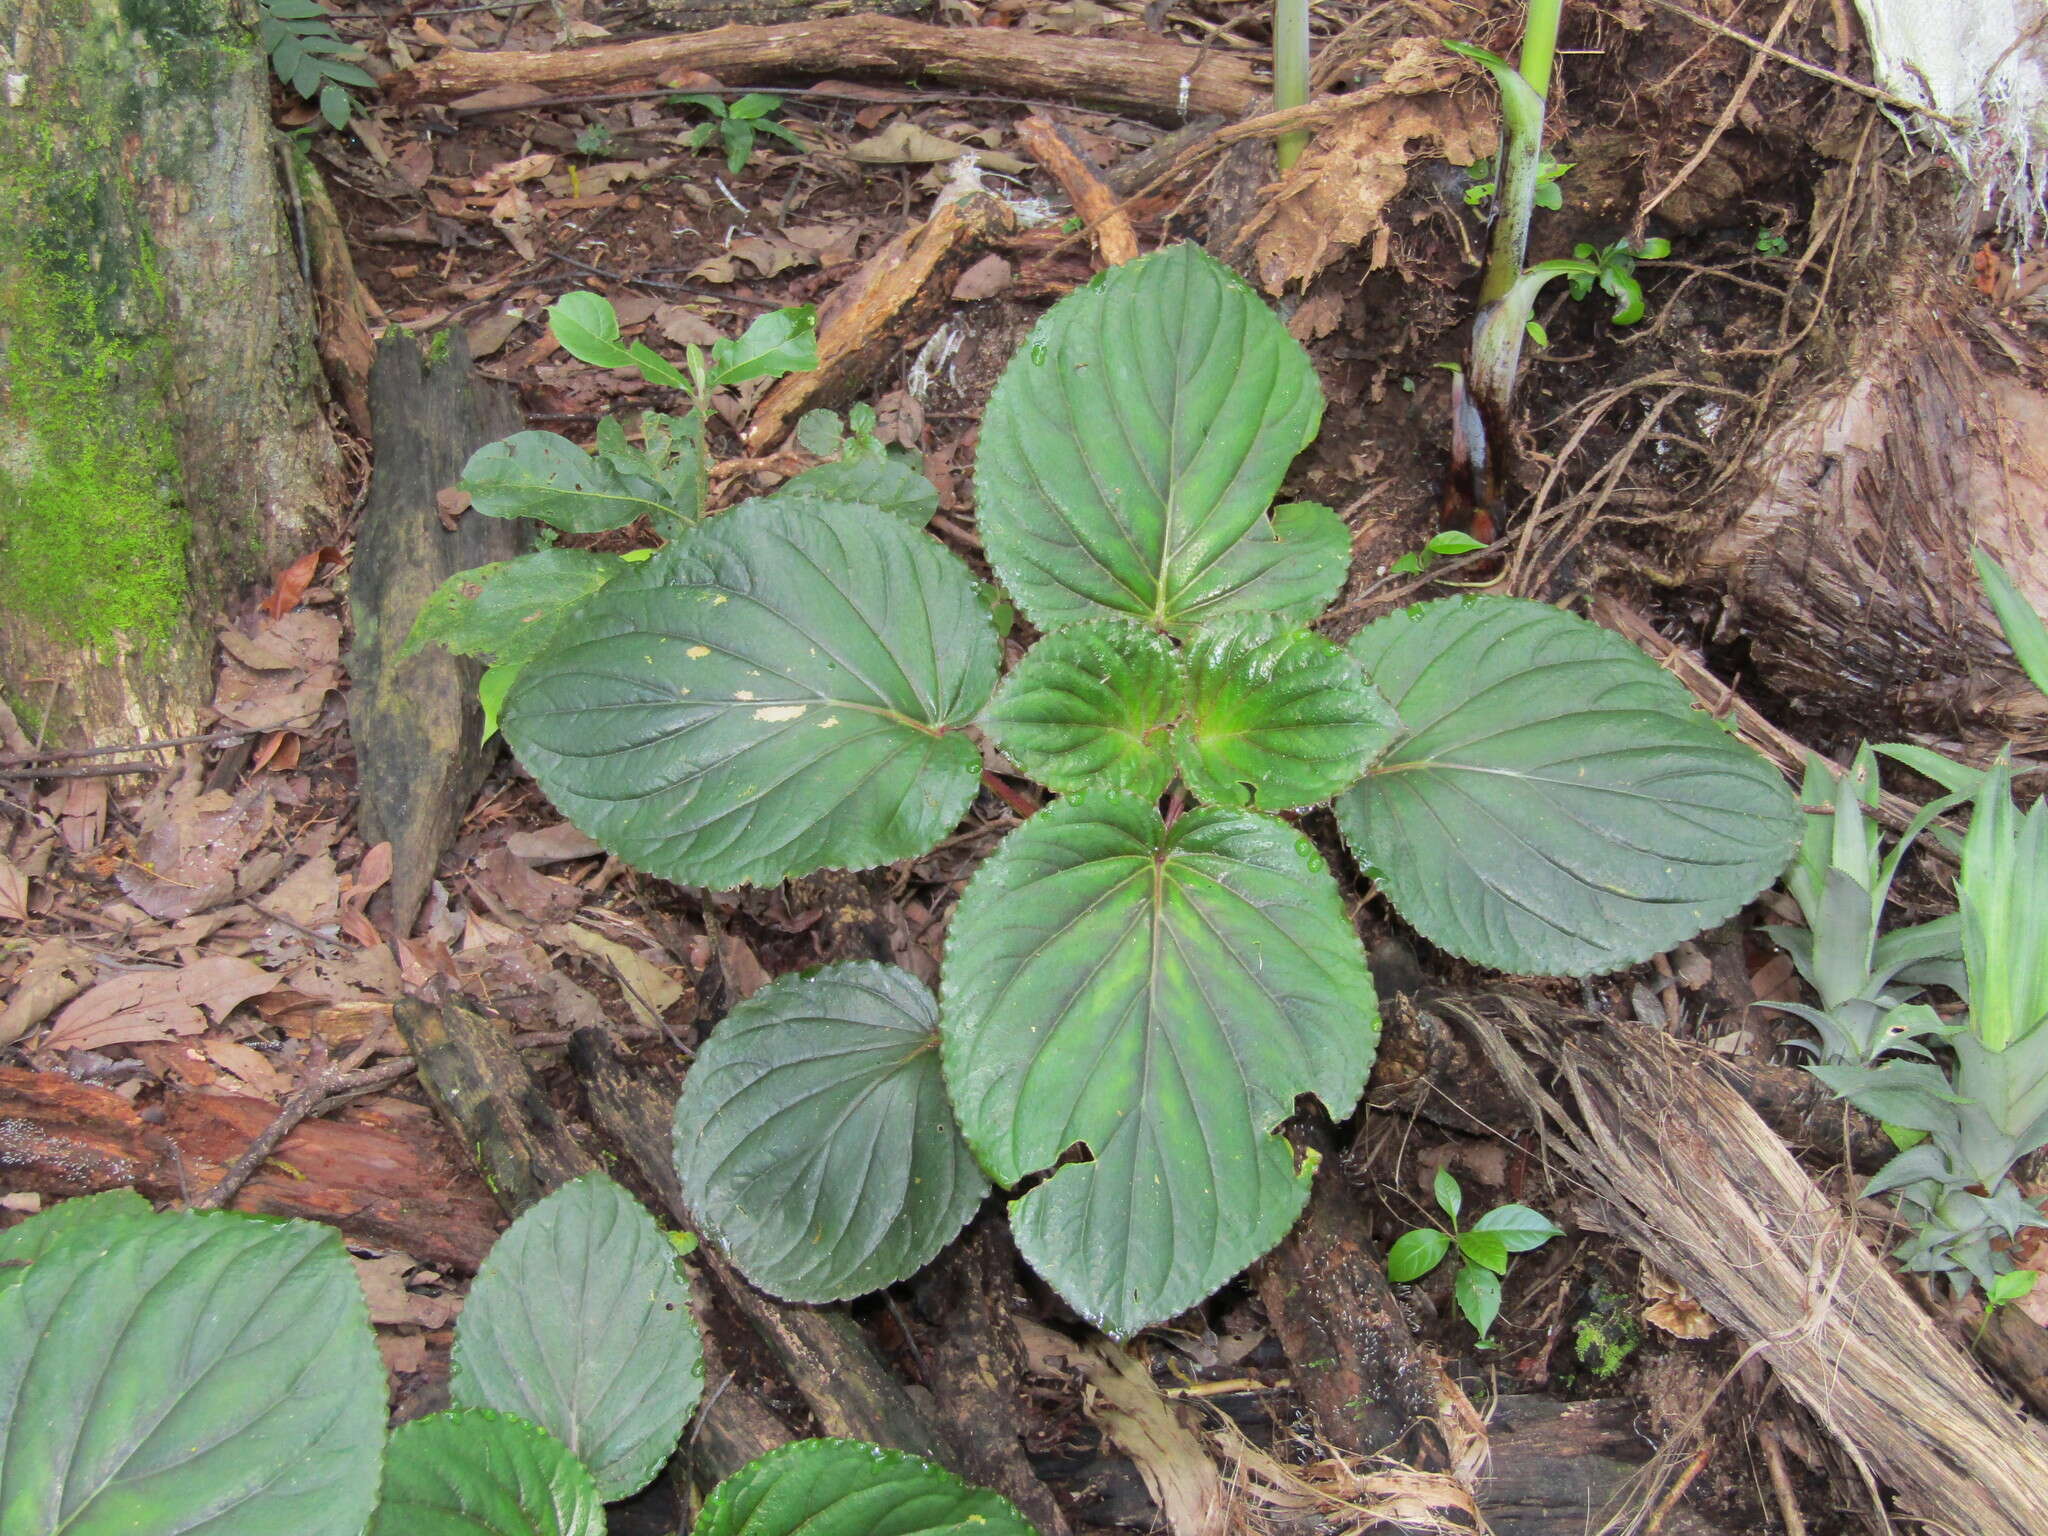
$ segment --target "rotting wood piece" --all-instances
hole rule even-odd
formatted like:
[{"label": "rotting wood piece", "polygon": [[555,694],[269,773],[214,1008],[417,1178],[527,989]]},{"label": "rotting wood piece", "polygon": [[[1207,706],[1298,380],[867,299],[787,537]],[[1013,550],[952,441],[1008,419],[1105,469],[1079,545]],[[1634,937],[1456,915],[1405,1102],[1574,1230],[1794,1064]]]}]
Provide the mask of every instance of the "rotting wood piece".
[{"label": "rotting wood piece", "polygon": [[860,16],[762,27],[734,26],[699,33],[544,52],[447,50],[396,77],[396,89],[443,101],[507,84],[530,84],[561,92],[596,90],[683,70],[707,71],[730,85],[803,76],[905,79],[1124,111],[1172,126],[1203,112],[1238,118],[1259,94],[1252,66],[1235,54],[1161,41],[1037,34],[994,28],[948,28],[882,17]]},{"label": "rotting wood piece", "polygon": [[352,562],[350,610],[357,637],[351,655],[350,726],[358,757],[361,822],[366,842],[392,842],[394,935],[405,937],[433,878],[435,867],[496,753],[481,746],[482,712],[475,695],[479,664],[431,646],[401,662],[397,657],[421,608],[441,582],[456,572],[516,556],[522,546],[522,524],[468,513],[449,531],[440,520],[436,495],[456,482],[474,450],[518,430],[523,423],[508,390],[474,376],[464,338],[456,328],[444,357],[430,363],[408,335],[389,336],[379,349],[369,384],[376,439],[376,464]]},{"label": "rotting wood piece", "polygon": [[[420,1078],[451,1128],[468,1148],[505,1213],[513,1217],[570,1179],[600,1170],[596,1158],[577,1142],[513,1046],[510,1035],[461,998],[437,1006],[405,998],[393,1013],[418,1062]],[[706,1379],[725,1388],[706,1395],[688,1434],[700,1479],[712,1484],[755,1456],[792,1438],[777,1416],[713,1370],[718,1357],[715,1341],[705,1337]],[[701,1295],[693,1303],[701,1314]]]},{"label": "rotting wood piece", "polygon": [[[708,1241],[699,1250],[705,1267],[779,1360],[828,1435],[865,1440],[928,1457],[957,1469],[958,1457],[941,1432],[918,1407],[854,1321],[842,1309],[793,1306],[775,1300],[750,1285]],[[675,1084],[646,1061],[627,1066],[601,1031],[583,1030],[571,1040],[570,1061],[583,1086],[593,1120],[637,1168],[678,1225],[697,1230],[683,1202],[671,1152]]]},{"label": "rotting wood piece", "polygon": [[1054,176],[1068,196],[1076,213],[1084,220],[1103,264],[1110,267],[1135,259],[1139,252],[1136,234],[1115,193],[1066,129],[1046,117],[1032,114],[1016,123],[1016,132],[1026,151]]},{"label": "rotting wood piece", "polygon": [[[1495,1398],[1489,1406],[1489,1435],[1492,1451],[1485,1472],[1475,1480],[1474,1491],[1492,1536],[1580,1536],[1599,1527],[1599,1515],[1626,1497],[1626,1489],[1648,1459],[1637,1403],[1624,1399],[1561,1402],[1544,1396],[1511,1394]],[[1660,1536],[1723,1536],[1727,1530],[1679,1504],[1665,1511],[1656,1529]]]},{"label": "rotting wood piece", "polygon": [[918,1278],[915,1289],[920,1311],[933,1322],[934,1333],[926,1338],[923,1355],[930,1372],[929,1388],[960,1445],[962,1474],[972,1482],[997,1489],[1012,1501],[1041,1536],[1067,1536],[1070,1528],[1062,1509],[1026,1457],[1018,1431],[1016,1400],[1021,1352],[1007,1295],[1013,1283],[1016,1256],[1004,1229],[983,1219],[952,1245]]},{"label": "rotting wood piece", "polygon": [[[1603,1224],[1689,1292],[1716,1321],[1736,1332],[1864,1469],[1892,1490],[1905,1514],[1934,1528],[1990,1536],[2034,1536],[2048,1528],[2048,1431],[1998,1396],[1973,1360],[1944,1336],[1749,1106],[1658,1032],[1612,1019],[1590,1030],[1527,1009],[1509,1021],[1445,1004],[1466,1025],[1542,1126],[1546,1146],[1601,1203]],[[1538,1063],[1558,1080],[1555,1094],[1538,1078]]]},{"label": "rotting wood piece", "polygon": [[744,437],[750,451],[759,454],[780,440],[807,410],[844,405],[861,395],[867,382],[949,303],[954,281],[988,245],[1015,231],[1017,215],[1002,198],[978,189],[942,198],[926,222],[890,240],[820,307],[817,336],[819,364],[816,370],[787,375],[773,386],[755,408]]},{"label": "rotting wood piece", "polygon": [[[497,1209],[438,1143],[431,1124],[382,1126],[364,1121],[388,1118],[364,1105],[355,1107],[353,1121],[309,1120],[297,1125],[232,1203],[233,1210],[321,1221],[363,1244],[400,1249],[438,1267],[473,1272],[497,1236]],[[119,1094],[54,1073],[0,1068],[0,1184],[62,1198],[131,1186],[152,1200],[181,1200],[209,1186],[276,1114],[276,1106],[241,1096],[187,1093],[168,1096],[163,1124],[153,1127]]]},{"label": "rotting wood piece", "polygon": [[1306,1211],[1282,1242],[1253,1268],[1259,1296],[1289,1362],[1296,1390],[1315,1414],[1322,1438],[1344,1450],[1365,1457],[1387,1455],[1419,1470],[1443,1472],[1452,1462],[1436,1422],[1436,1371],[1418,1347],[1384,1272],[1384,1262],[1355,1196],[1331,1154],[1330,1138],[1318,1129],[1299,1134],[1296,1148],[1322,1161]]}]

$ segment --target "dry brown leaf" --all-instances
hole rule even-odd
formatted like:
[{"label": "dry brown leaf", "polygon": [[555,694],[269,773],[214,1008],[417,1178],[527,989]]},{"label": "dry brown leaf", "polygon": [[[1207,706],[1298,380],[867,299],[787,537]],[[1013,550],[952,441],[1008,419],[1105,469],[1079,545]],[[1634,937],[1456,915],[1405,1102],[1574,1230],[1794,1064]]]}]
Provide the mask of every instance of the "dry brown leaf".
[{"label": "dry brown leaf", "polygon": [[138,971],[99,983],[71,1002],[56,1017],[42,1043],[47,1050],[98,1049],[108,1045],[161,1040],[203,1032],[209,1013],[216,1024],[240,1003],[275,986],[277,979],[244,959],[215,955],[178,970]]},{"label": "dry brown leaf", "polygon": [[558,155],[543,152],[532,154],[494,166],[475,180],[475,189],[480,192],[498,192],[522,182],[542,179],[554,171],[559,161]]},{"label": "dry brown leaf", "polygon": [[721,970],[727,989],[741,999],[749,997],[768,984],[771,978],[748,943],[736,935],[725,933],[720,936],[717,948]]},{"label": "dry brown leaf", "polygon": [[489,213],[490,222],[525,261],[535,261],[538,256],[537,239],[540,215],[523,189],[516,186],[506,191],[492,206]]},{"label": "dry brown leaf", "polygon": [[625,945],[576,924],[562,923],[545,930],[544,939],[576,950],[610,968],[617,977],[626,1000],[639,1023],[650,1028],[660,1028],[664,1011],[683,996],[684,983]]},{"label": "dry brown leaf", "polygon": [[999,254],[990,253],[968,267],[955,283],[951,296],[955,301],[968,302],[991,298],[1007,289],[1012,282],[1014,273],[1011,263]]},{"label": "dry brown leaf", "polygon": [[1494,151],[1498,132],[1479,92],[1451,93],[1463,70],[1432,39],[1410,38],[1393,43],[1379,82],[1345,98],[1345,116],[1317,131],[1297,165],[1266,191],[1263,207],[1246,226],[1260,280],[1269,293],[1278,294],[1295,285],[1304,285],[1345,251],[1383,233],[1382,212],[1407,187],[1409,161],[1427,155],[1466,165]]},{"label": "dry brown leaf", "polygon": [[449,1326],[461,1312],[462,1298],[451,1295],[439,1297],[425,1296],[407,1289],[407,1279],[422,1266],[408,1254],[396,1252],[368,1258],[350,1255],[364,1292],[373,1324],[389,1326],[409,1325],[431,1330]]},{"label": "dry brown leaf", "polygon": [[262,904],[268,913],[287,918],[305,928],[317,930],[329,928],[338,922],[341,898],[339,880],[332,857],[324,853],[306,861],[262,898]]},{"label": "dry brown leaf", "polygon": [[177,778],[164,781],[145,803],[141,813],[142,829],[134,861],[116,871],[116,881],[127,897],[151,916],[175,921],[214,908],[233,897],[245,857],[262,839],[271,822],[273,796],[268,786],[258,783],[231,797],[224,791],[201,792],[202,774],[196,762]]},{"label": "dry brown leaf", "polygon": [[231,628],[220,636],[225,655],[213,708],[229,721],[259,730],[307,730],[316,723],[329,692],[340,686],[341,621],[333,613],[299,608],[249,635]]},{"label": "dry brown leaf", "polygon": [[977,148],[933,133],[907,120],[899,120],[877,134],[852,144],[844,152],[849,159],[868,164],[940,164],[972,154],[989,170],[1009,174],[1021,174],[1030,168],[1027,162],[1007,153]]},{"label": "dry brown leaf", "polygon": [[567,822],[559,822],[546,827],[513,833],[507,839],[505,846],[516,857],[532,864],[543,865],[590,857],[602,852],[601,846]]},{"label": "dry brown leaf", "polygon": [[81,992],[94,973],[96,963],[93,956],[67,938],[57,937],[42,940],[36,945],[10,992],[4,1010],[0,1010],[0,1046],[11,1044]]},{"label": "dry brown leaf", "polygon": [[0,921],[27,922],[30,915],[28,906],[29,892],[28,878],[6,854],[0,852]]},{"label": "dry brown leaf", "polygon": [[103,778],[66,780],[42,799],[43,806],[58,817],[60,835],[68,851],[76,855],[86,854],[98,846],[104,837],[109,797],[109,782]]},{"label": "dry brown leaf", "polygon": [[666,304],[658,308],[653,317],[654,323],[662,336],[671,343],[678,346],[693,344],[707,347],[723,339],[722,333],[696,312],[682,305]]},{"label": "dry brown leaf", "polygon": [[485,316],[465,327],[465,335],[473,358],[480,360],[494,354],[504,346],[526,321],[525,311],[515,307]]},{"label": "dry brown leaf", "polygon": [[291,1078],[277,1069],[263,1053],[248,1045],[225,1039],[206,1038],[199,1041],[199,1047],[212,1062],[257,1096],[275,1103],[289,1095],[296,1086]]}]

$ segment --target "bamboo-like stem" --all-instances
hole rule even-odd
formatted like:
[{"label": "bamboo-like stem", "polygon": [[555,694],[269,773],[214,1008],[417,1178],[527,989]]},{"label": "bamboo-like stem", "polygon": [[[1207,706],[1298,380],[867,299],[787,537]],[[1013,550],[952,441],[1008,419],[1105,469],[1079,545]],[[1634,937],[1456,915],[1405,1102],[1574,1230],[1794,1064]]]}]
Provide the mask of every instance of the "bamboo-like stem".
[{"label": "bamboo-like stem", "polygon": [[[1307,104],[1310,57],[1308,0],[1274,0],[1273,35],[1273,108],[1278,111]],[[1279,169],[1284,173],[1292,168],[1309,142],[1310,134],[1303,130],[1281,135],[1276,146]],[[1543,0],[1554,5],[1562,0]]]}]

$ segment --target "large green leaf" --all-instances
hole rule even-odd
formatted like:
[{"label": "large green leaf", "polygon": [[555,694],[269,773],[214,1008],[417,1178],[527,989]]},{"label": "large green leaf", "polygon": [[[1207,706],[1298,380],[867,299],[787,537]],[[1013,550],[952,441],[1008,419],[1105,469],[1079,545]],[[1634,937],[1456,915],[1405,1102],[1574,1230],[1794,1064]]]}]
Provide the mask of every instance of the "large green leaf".
[{"label": "large green leaf", "polygon": [[686,1286],[675,1272],[675,1250],[640,1204],[603,1174],[591,1174],[565,1185],[523,1213],[494,1246],[472,1285],[453,1347],[450,1394],[457,1407],[485,1407],[517,1415],[550,1430],[588,1467],[607,1501],[623,1498],[643,1488],[671,1453],[702,1388],[700,1346]]},{"label": "large green leaf", "polygon": [[523,762],[571,822],[636,867],[680,883],[716,887],[773,882],[824,867],[865,868],[926,852],[959,822],[979,785],[980,753],[956,728],[973,719],[995,683],[997,640],[966,569],[934,541],[881,512],[856,505],[755,503],[715,518],[657,563],[670,586],[602,593],[577,608],[548,653],[527,666],[504,704],[504,732]]},{"label": "large green leaf", "polygon": [[684,1194],[706,1229],[756,1285],[785,1299],[823,1304],[879,1289],[916,1273],[958,1232],[986,1194],[989,1184],[959,1135],[939,1069],[936,1003],[919,979],[893,966],[856,962],[775,981],[729,1013],[701,1049],[689,1073],[675,1113],[675,1158]]},{"label": "large green leaf", "polygon": [[603,1499],[590,1473],[561,1442],[541,1428],[517,1417],[482,1409],[435,1413],[396,1428],[389,1439],[381,1496],[370,1536],[604,1536]]},{"label": "large green leaf", "polygon": [[149,1218],[153,1212],[149,1202],[132,1189],[117,1189],[83,1197],[68,1199],[0,1233],[0,1289],[26,1276],[29,1266],[52,1246],[86,1225],[116,1223],[126,1219]]},{"label": "large green leaf", "polygon": [[175,1536],[192,1531],[212,1536],[360,1536],[374,1503],[385,1416],[384,1378],[359,1284],[335,1232],[309,1223],[281,1223],[230,1213],[197,1212],[171,1216],[120,1215],[79,1224],[36,1256],[22,1279],[0,1292],[0,1531],[75,1536]]},{"label": "large green leaf", "polygon": [[421,609],[399,659],[429,644],[440,644],[455,654],[481,656],[498,665],[521,665],[546,648],[566,611],[629,569],[617,556],[582,550],[553,548],[460,572],[444,581]]},{"label": "large green leaf", "polygon": [[1078,1141],[1091,1159],[1065,1164],[1011,1207],[1019,1250],[1084,1315],[1119,1337],[1192,1306],[1276,1243],[1303,1208],[1312,1172],[1271,1129],[1292,1114],[1297,1094],[1312,1093],[1341,1118],[1358,1098],[1377,1043],[1377,1009],[1363,954],[1334,883],[1304,839],[1280,822],[1240,811],[1198,808],[1166,827],[1151,803],[1125,794],[1083,794],[1058,802],[1015,831],[974,877],[950,925],[942,1022],[946,1076],[967,1140],[1004,1185],[1051,1167]]},{"label": "large green leaf", "polygon": [[796,1442],[760,1457],[721,1483],[706,1502],[691,1536],[1037,1536],[1013,1507],[997,1493],[971,1485],[916,1456],[857,1441],[820,1439]]},{"label": "large green leaf", "polygon": [[1356,787],[1336,801],[1337,819],[1356,856],[1371,866],[1400,913],[1435,944],[1481,964],[1515,972],[1585,974],[1634,964],[1727,918],[1778,876],[1801,830],[1793,797],[1772,767],[1695,707],[1683,687],[1621,637],[1554,608],[1518,599],[1471,597],[1422,605],[1383,617],[1352,640],[1352,654],[1402,718],[1402,731]]},{"label": "large green leaf", "polygon": [[589,533],[624,527],[643,515],[662,517],[679,512],[672,499],[642,476],[626,474],[612,457],[592,454],[557,434],[526,430],[485,446],[470,457],[459,484],[477,511],[495,517],[535,519],[568,532]]},{"label": "large green leaf", "polygon": [[1163,792],[1173,772],[1172,727],[1182,708],[1183,683],[1179,661],[1169,640],[1135,623],[1113,619],[1077,625],[1042,639],[1010,674],[988,709],[984,722],[996,743],[1023,771],[1062,794],[1089,788],[1119,789],[1154,797]]},{"label": "large green leaf", "polygon": [[1053,306],[1006,369],[988,405],[977,461],[978,520],[992,565],[1025,612],[1044,630],[1096,617],[1129,616],[1169,630],[1225,612],[1264,610],[1303,620],[1331,594],[1329,515],[1293,517],[1276,533],[1267,511],[1292,460],[1315,434],[1323,401],[1309,358],[1267,306],[1229,270],[1192,245],[1180,245],[1117,267]]},{"label": "large green leaf", "polygon": [[1188,715],[1175,732],[1176,759],[1183,781],[1204,802],[1278,811],[1314,804],[1344,789],[1360,776],[1371,753],[1390,738],[1397,719],[1347,655],[1320,635],[1286,628],[1269,619],[1248,619],[1200,633],[1186,651]]},{"label": "large green leaf", "polygon": [[924,528],[938,508],[938,489],[911,465],[887,453],[875,452],[851,456],[813,467],[792,478],[779,490],[777,498],[794,495],[839,502],[853,501],[880,508],[918,528]]}]

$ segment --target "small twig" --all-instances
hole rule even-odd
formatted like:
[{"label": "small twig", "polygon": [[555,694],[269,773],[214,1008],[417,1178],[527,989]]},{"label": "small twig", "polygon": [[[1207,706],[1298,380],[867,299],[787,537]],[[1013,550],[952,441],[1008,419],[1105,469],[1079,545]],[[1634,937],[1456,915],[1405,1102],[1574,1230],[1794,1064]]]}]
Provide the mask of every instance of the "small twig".
[{"label": "small twig", "polygon": [[346,958],[350,951],[347,946],[302,924],[283,914],[267,909],[252,899],[244,898],[242,902],[267,921],[280,924],[327,951],[330,958]]},{"label": "small twig", "polygon": [[0,754],[0,767],[13,767],[33,763],[66,762],[127,752],[149,751],[174,747],[224,745],[263,733],[253,729],[237,729],[226,731],[157,739],[137,743],[45,752]]},{"label": "small twig", "polygon": [[136,774],[168,772],[168,765],[144,762],[117,762],[106,764],[60,767],[26,768],[0,768],[0,781],[55,779],[85,779],[123,776]]},{"label": "small twig", "polygon": [[1634,237],[1639,241],[1648,215],[1691,177],[1734,123],[1763,69],[1767,50],[1773,49],[1788,24],[1798,0],[1785,0],[1748,70],[1725,105],[1713,127],[1691,156],[1658,192],[1639,208],[1633,225]]},{"label": "small twig", "polygon": [[225,1171],[217,1183],[188,1203],[191,1210],[220,1210],[230,1203],[290,1132],[336,1097],[349,1097],[391,1083],[413,1072],[413,1058],[402,1056],[369,1069],[355,1069],[353,1065],[377,1043],[374,1036],[333,1069],[325,1067],[326,1042],[316,1037],[309,1058],[309,1079],[283,1102],[272,1121]]},{"label": "small twig", "polygon": [[590,275],[620,284],[650,288],[658,291],[679,293],[737,304],[752,305],[771,310],[780,307],[777,301],[750,298],[701,286],[663,281],[649,277],[635,277],[605,269],[559,252],[548,252],[543,259],[557,261]]},{"label": "small twig", "polygon": [[983,770],[982,784],[1021,817],[1028,819],[1040,809],[990,771]]}]

